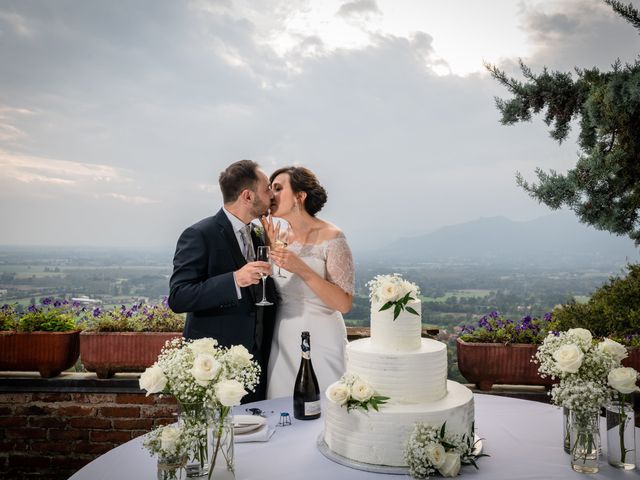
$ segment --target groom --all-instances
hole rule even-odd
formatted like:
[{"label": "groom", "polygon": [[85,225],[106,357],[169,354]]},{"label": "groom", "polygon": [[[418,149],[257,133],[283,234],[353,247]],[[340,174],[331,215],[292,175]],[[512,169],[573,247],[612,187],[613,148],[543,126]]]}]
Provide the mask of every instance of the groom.
[{"label": "groom", "polygon": [[[255,261],[257,247],[264,244],[262,238],[256,234],[252,220],[266,214],[274,199],[267,177],[257,163],[250,160],[241,160],[230,165],[220,174],[219,183],[225,205],[214,216],[206,218],[186,229],[178,240],[173,262],[174,267],[170,282],[169,305],[173,311],[179,313],[188,312],[183,336],[188,339],[207,337],[215,338],[221,346],[244,345],[259,363],[262,371],[256,391],[244,397],[243,403],[264,399],[266,392],[266,376],[275,318],[275,306],[259,307],[255,305],[262,295],[257,288],[261,281],[261,274],[270,274],[270,263]],[[267,299],[275,303],[277,296],[272,278],[267,277]]]}]

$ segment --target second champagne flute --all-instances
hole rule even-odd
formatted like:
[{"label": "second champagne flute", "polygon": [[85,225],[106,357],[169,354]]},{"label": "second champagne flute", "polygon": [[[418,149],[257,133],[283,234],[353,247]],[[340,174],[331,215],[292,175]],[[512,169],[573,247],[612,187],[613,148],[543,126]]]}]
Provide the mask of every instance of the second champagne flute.
[{"label": "second champagne flute", "polygon": [[[257,249],[257,256],[256,260],[264,262],[270,262],[269,253],[271,248],[267,246],[259,246]],[[263,295],[262,300],[256,303],[257,306],[269,306],[274,304],[266,300],[266,279],[268,276],[267,274],[261,273]]]},{"label": "second champagne flute", "polygon": [[[287,248],[288,244],[289,231],[289,227],[283,230],[282,228],[282,224],[280,224],[280,228],[277,233],[276,239],[274,243],[276,247]],[[288,278],[282,274],[280,265],[278,267],[278,271],[275,277],[284,278]]]}]

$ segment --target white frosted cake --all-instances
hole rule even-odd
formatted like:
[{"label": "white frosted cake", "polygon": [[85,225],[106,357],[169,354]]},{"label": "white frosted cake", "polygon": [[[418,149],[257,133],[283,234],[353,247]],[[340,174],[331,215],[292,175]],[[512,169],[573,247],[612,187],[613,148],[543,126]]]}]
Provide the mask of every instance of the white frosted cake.
[{"label": "white frosted cake", "polygon": [[359,462],[377,465],[396,466],[406,466],[403,453],[405,445],[417,421],[440,427],[446,422],[446,432],[472,435],[474,416],[473,394],[468,388],[456,382],[447,380],[447,356],[446,345],[434,340],[421,338],[420,301],[414,300],[407,303],[418,315],[404,311],[394,320],[393,308],[380,312],[381,303],[372,305],[370,338],[353,341],[347,347],[347,372],[356,375],[370,385],[377,394],[391,398],[384,404],[379,406],[379,412],[371,408],[367,411],[356,408],[350,410],[332,399],[329,393],[335,384],[326,389],[324,441],[329,449],[341,456]]}]

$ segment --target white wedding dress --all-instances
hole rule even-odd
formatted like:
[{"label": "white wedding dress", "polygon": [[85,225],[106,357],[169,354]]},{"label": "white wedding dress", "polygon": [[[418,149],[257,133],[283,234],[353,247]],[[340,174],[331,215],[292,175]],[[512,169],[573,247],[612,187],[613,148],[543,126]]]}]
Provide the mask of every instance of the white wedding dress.
[{"label": "white wedding dress", "polygon": [[[332,383],[339,379],[345,370],[345,347],[347,342],[346,329],[341,313],[326,306],[300,277],[283,269],[282,273],[288,278],[279,278],[274,275],[281,298],[277,313],[274,333],[268,368],[267,399],[292,395],[301,357],[301,331],[310,331],[311,353],[312,363],[322,392]],[[343,234],[335,238],[316,245],[304,245],[294,242],[288,248],[297,255],[318,274],[353,295],[354,285],[354,270],[351,252]],[[273,272],[277,274],[277,266]]]}]

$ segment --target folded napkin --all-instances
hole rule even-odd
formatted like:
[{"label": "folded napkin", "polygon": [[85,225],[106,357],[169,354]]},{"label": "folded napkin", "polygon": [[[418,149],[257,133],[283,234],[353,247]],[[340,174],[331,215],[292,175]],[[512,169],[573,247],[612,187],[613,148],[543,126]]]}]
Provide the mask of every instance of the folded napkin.
[{"label": "folded napkin", "polygon": [[239,434],[234,434],[234,443],[257,442],[264,442],[268,441],[275,432],[275,427],[272,427],[265,423],[260,428],[247,433]]}]

